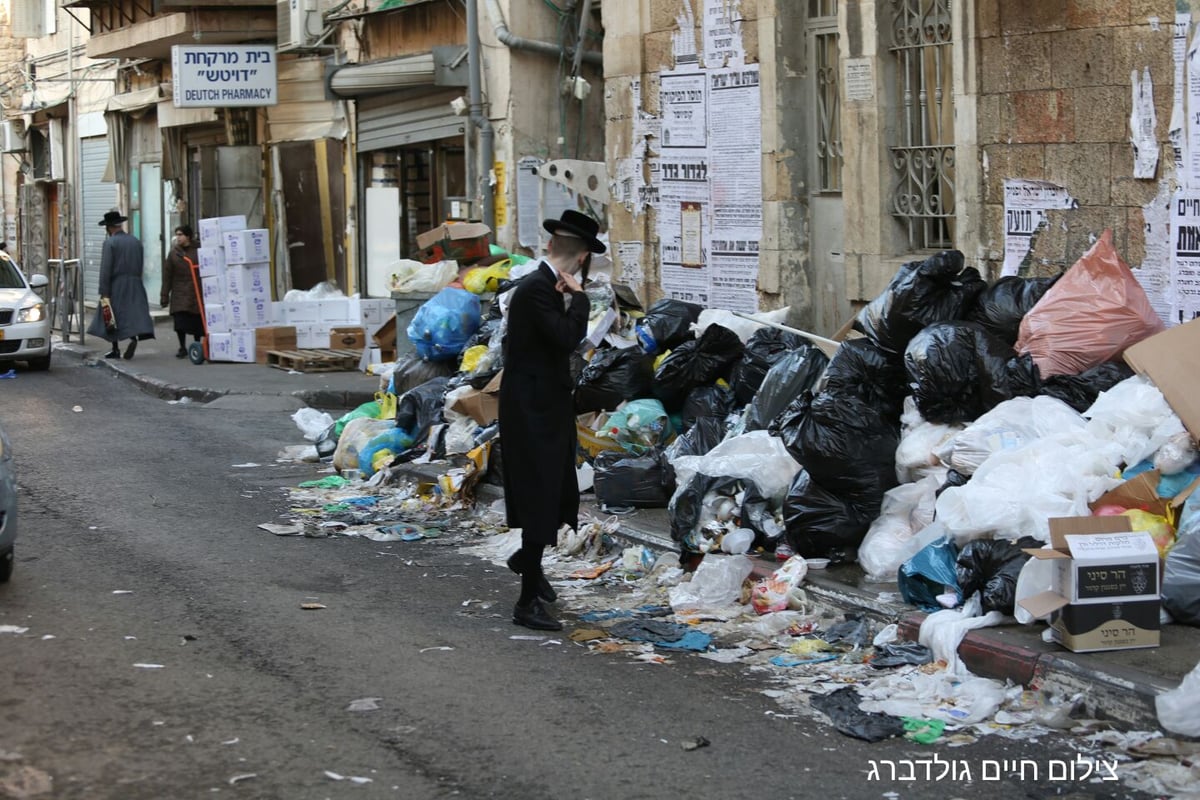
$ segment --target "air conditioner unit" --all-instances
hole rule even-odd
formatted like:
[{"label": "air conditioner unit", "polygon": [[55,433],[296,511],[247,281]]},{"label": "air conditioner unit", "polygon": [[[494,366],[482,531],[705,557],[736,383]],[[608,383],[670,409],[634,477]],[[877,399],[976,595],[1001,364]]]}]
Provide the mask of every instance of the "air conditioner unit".
[{"label": "air conditioner unit", "polygon": [[27,149],[24,126],[20,120],[5,120],[0,123],[0,152],[6,153],[21,152]]},{"label": "air conditioner unit", "polygon": [[286,51],[304,49],[313,46],[320,37],[324,26],[321,0],[277,0],[277,51]]}]

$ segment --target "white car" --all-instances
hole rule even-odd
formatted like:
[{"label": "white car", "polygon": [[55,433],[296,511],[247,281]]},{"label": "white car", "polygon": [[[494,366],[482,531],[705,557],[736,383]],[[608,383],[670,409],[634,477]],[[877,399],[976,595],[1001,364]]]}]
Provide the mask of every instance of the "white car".
[{"label": "white car", "polygon": [[52,347],[50,333],[50,320],[45,301],[34,291],[49,285],[45,275],[35,275],[28,281],[15,262],[0,250],[0,362],[26,361],[31,369],[44,370],[50,368]]}]

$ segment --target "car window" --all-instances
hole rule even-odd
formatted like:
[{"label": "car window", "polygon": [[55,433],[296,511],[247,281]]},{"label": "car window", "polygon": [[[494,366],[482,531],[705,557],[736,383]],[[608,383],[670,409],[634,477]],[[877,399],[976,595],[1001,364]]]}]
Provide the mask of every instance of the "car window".
[{"label": "car window", "polygon": [[0,258],[0,289],[25,288],[25,283],[21,275],[12,262],[8,260]]}]

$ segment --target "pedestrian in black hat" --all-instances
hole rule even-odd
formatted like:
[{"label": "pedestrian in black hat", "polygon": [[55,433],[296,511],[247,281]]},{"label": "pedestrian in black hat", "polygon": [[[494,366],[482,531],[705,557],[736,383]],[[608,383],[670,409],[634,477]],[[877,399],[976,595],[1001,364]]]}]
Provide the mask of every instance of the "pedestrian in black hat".
[{"label": "pedestrian in black hat", "polygon": [[123,225],[127,218],[114,209],[106,212],[99,224],[106,229],[107,237],[103,245],[99,281],[99,292],[102,302],[107,300],[111,307],[116,324],[115,331],[110,333],[106,328],[100,306],[87,331],[90,335],[108,340],[113,347],[105,357],[113,359],[122,357],[117,343],[122,339],[130,340],[123,357],[132,360],[139,340],[154,338],[154,327],[149,311],[148,301],[142,278],[144,269],[142,243],[124,230]]},{"label": "pedestrian in black hat", "polygon": [[504,374],[500,388],[499,413],[503,449],[505,502],[509,527],[521,529],[522,547],[508,559],[508,566],[522,577],[521,592],[513,612],[513,623],[538,630],[561,630],[562,624],[549,613],[543,604],[558,599],[541,566],[545,547],[555,545],[561,526],[578,527],[579,494],[575,470],[577,443],[569,357],[585,336],[590,305],[577,276],[585,275],[592,253],[604,253],[605,245],[597,239],[598,222],[576,211],[566,210],[558,220],[544,220],[543,227],[552,234],[546,257],[515,287],[507,314],[507,332],[503,344]]}]

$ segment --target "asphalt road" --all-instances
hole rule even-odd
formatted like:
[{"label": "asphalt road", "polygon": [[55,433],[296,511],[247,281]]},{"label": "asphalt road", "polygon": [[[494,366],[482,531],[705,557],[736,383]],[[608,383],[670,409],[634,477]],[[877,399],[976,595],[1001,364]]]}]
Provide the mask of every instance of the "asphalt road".
[{"label": "asphalt road", "polygon": [[[1129,796],[1115,784],[980,779],[984,759],[1073,759],[1071,744],[1050,736],[1035,744],[987,737],[965,748],[925,747],[901,740],[871,745],[842,735],[822,721],[787,714],[761,690],[770,686],[763,674],[682,654],[663,665],[640,663],[624,653],[598,655],[566,638],[529,640],[508,619],[517,584],[508,572],[460,551],[456,535],[414,544],[276,537],[255,528],[278,517],[288,506],[282,489],[315,476],[315,466],[274,463],[280,448],[303,442],[285,410],[271,410],[271,398],[172,405],[146,395],[102,370],[58,360],[51,372],[0,382],[0,422],[11,434],[19,465],[22,527],[13,582],[0,588],[0,625],[28,628],[23,634],[0,633],[0,797],[16,795],[13,781],[53,777],[52,797],[124,800],[215,797],[278,798],[688,798],[1073,797]],[[871,761],[931,758],[933,753],[973,768],[974,781],[868,781]],[[348,710],[362,698],[378,698],[376,711]],[[692,751],[682,745],[699,736],[712,743]],[[301,610],[306,601],[324,604],[324,610]]]}]

